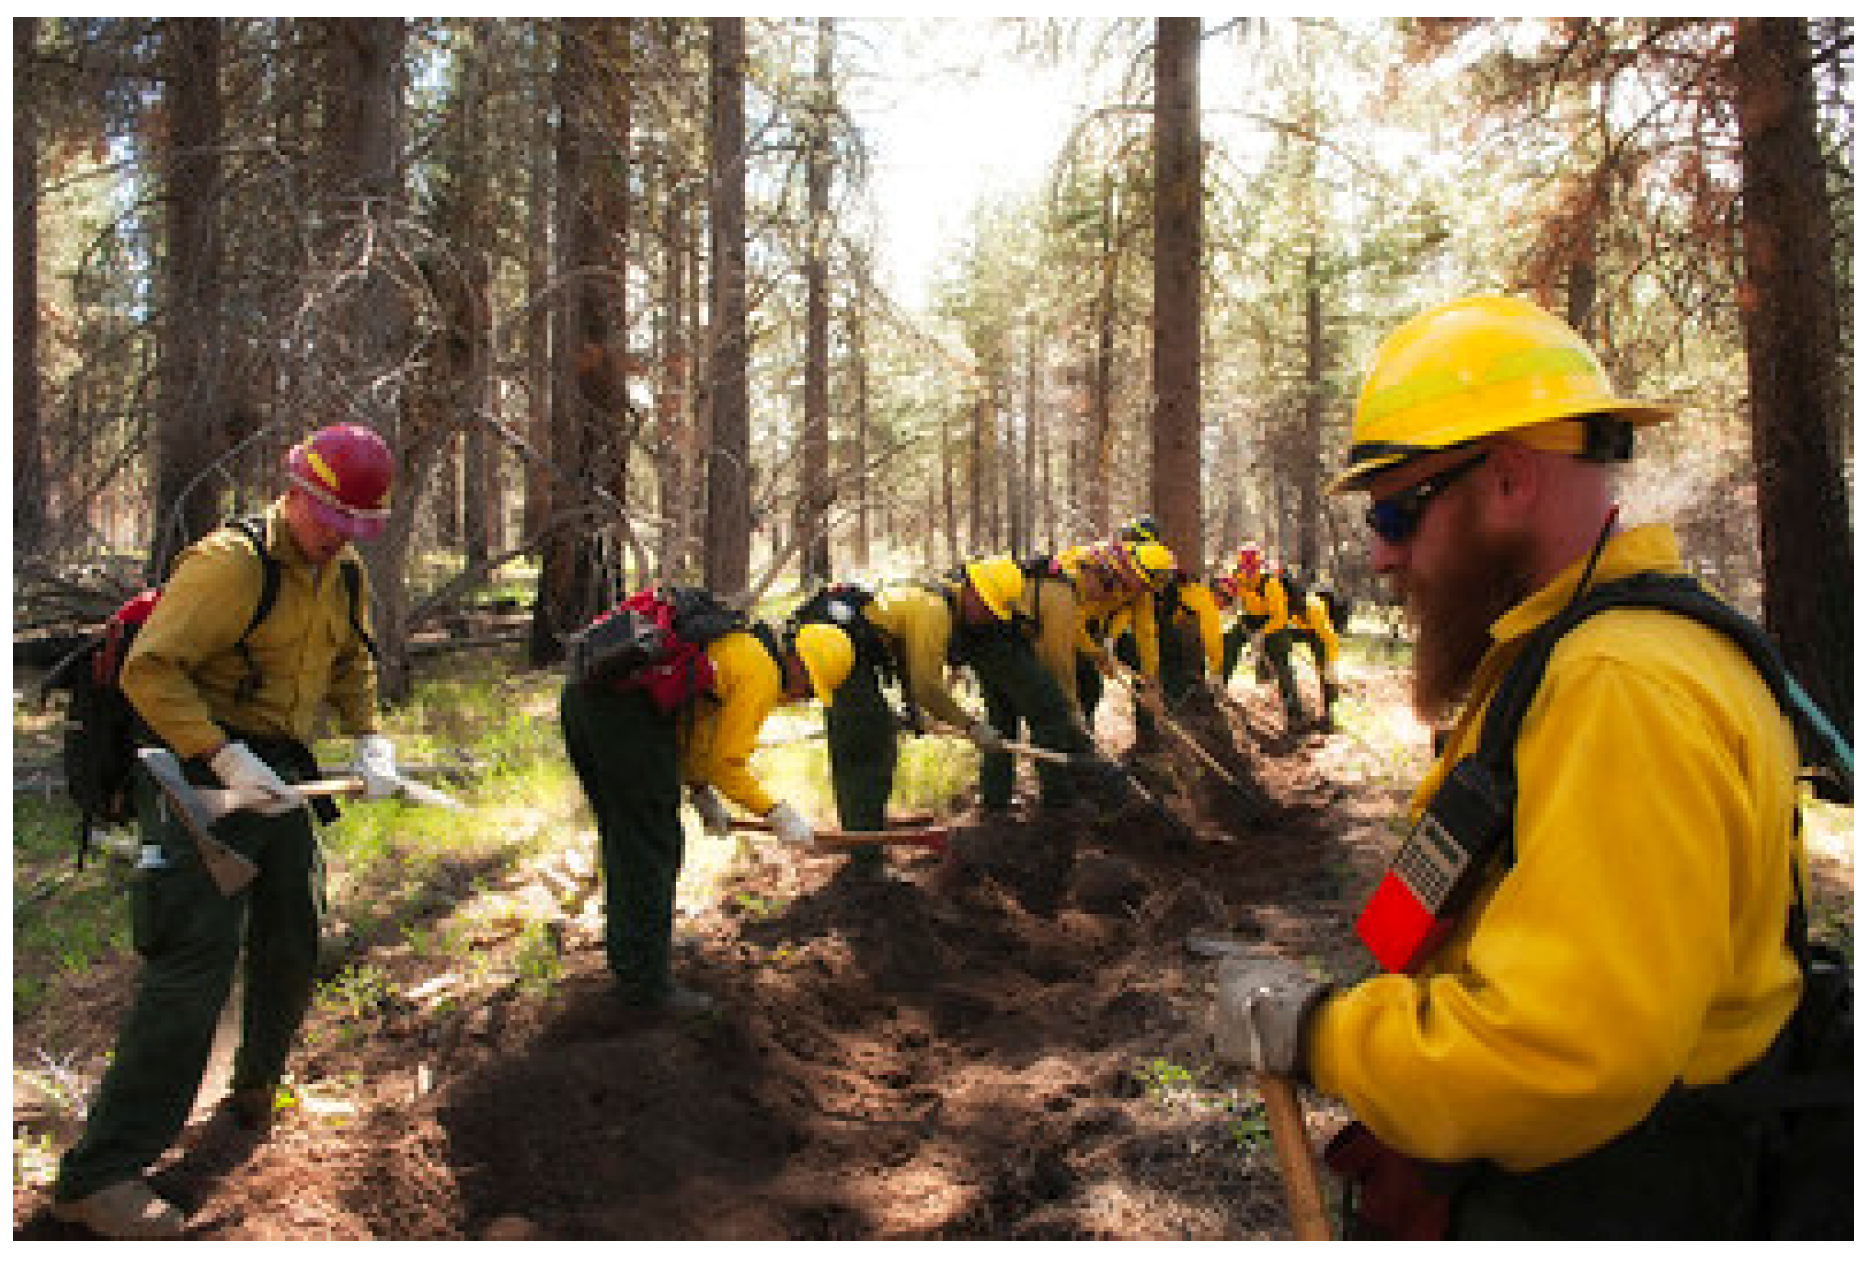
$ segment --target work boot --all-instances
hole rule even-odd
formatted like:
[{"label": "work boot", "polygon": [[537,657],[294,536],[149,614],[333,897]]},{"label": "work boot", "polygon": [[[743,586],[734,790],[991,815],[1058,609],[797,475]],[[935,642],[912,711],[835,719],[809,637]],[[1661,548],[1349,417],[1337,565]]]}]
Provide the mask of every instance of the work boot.
[{"label": "work boot", "polygon": [[672,983],[667,990],[648,998],[625,997],[625,1004],[636,1011],[679,1017],[698,1017],[715,1015],[719,1010],[719,1003],[708,994]]},{"label": "work boot", "polygon": [[217,1111],[224,1113],[242,1128],[253,1132],[262,1139],[269,1136],[274,1125],[277,1089],[274,1085],[234,1089],[217,1104]]},{"label": "work boot", "polygon": [[59,1221],[82,1226],[102,1238],[120,1240],[174,1239],[182,1236],[185,1222],[183,1215],[175,1206],[156,1196],[141,1179],[134,1179],[115,1183],[78,1200],[54,1201],[50,1207],[51,1215]]}]

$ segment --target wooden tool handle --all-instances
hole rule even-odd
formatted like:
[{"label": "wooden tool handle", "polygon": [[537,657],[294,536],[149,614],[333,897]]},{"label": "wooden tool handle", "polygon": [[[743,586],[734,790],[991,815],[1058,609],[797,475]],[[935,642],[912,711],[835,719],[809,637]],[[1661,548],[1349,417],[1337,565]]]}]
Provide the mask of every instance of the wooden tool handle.
[{"label": "wooden tool handle", "polygon": [[[908,845],[938,850],[945,849],[949,829],[939,827],[920,827],[865,832],[830,829],[814,829],[814,847],[826,851],[841,851],[869,846]],[[735,818],[732,824],[735,829],[772,833],[777,829],[768,820]]]},{"label": "wooden tool handle", "polygon": [[1329,1240],[1331,1236],[1330,1222],[1324,1208],[1319,1179],[1295,1086],[1289,1078],[1269,1073],[1258,1073],[1256,1077],[1269,1127],[1292,1222],[1294,1236],[1301,1241]]}]

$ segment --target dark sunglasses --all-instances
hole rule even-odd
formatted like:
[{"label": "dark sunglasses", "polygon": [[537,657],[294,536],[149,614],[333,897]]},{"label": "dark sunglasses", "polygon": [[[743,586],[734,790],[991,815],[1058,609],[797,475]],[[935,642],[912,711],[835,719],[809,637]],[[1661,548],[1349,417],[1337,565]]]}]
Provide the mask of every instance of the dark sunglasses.
[{"label": "dark sunglasses", "polygon": [[1469,459],[1447,467],[1406,489],[1371,503],[1365,511],[1365,520],[1369,527],[1380,539],[1392,545],[1404,544],[1413,536],[1429,504],[1441,493],[1488,458],[1488,453],[1483,451]]}]

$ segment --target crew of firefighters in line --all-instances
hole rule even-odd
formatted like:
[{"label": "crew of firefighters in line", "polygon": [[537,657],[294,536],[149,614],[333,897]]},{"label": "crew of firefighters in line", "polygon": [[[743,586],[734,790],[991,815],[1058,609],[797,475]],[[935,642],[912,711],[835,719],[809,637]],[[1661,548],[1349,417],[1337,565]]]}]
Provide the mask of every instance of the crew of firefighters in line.
[{"label": "crew of firefighters in line", "polygon": [[[1265,942],[1224,958],[1210,1026],[1222,1060],[1342,1098],[1355,1117],[1325,1155],[1353,1192],[1343,1224],[1361,1237],[1760,1237],[1766,1230],[1844,1238],[1851,1218],[1847,1122],[1781,1139],[1794,1096],[1782,1069],[1811,989],[1791,688],[1724,623],[1657,597],[1686,580],[1678,544],[1665,526],[1620,527],[1612,467],[1631,458],[1635,430],[1670,418],[1672,406],[1621,396],[1576,330],[1522,299],[1486,294],[1426,310],[1385,340],[1355,408],[1348,467],[1334,489],[1367,493],[1372,567],[1395,586],[1419,632],[1410,678],[1419,715],[1457,721],[1409,812],[1415,828],[1359,920],[1358,933],[1387,971],[1340,988]],[[1115,818],[1159,804],[1089,737],[1107,681],[1135,696],[1139,739],[1212,674],[1223,691],[1250,643],[1277,682],[1291,732],[1306,725],[1291,648],[1309,647],[1330,724],[1344,606],[1249,545],[1212,581],[1184,570],[1145,517],[1107,539],[1027,560],[976,558],[937,580],[814,592],[780,628],[742,623],[708,638],[690,668],[705,673],[710,705],[664,704],[647,688],[567,682],[561,714],[568,749],[598,821],[615,996],[627,1006],[673,1014],[710,1010],[714,1000],[677,984],[669,950],[683,788],[710,831],[734,826],[728,802],[760,816],[784,844],[813,846],[818,828],[761,784],[749,765],[760,727],[781,702],[815,697],[825,708],[836,810],[843,831],[883,832],[902,725],[882,687],[899,684],[909,730],[950,729],[979,745],[982,814],[1011,809],[1014,757],[1041,754],[1033,816]],[[123,666],[123,690],[198,785],[251,790],[264,804],[224,830],[260,870],[250,887],[224,897],[208,880],[190,837],[145,783],[138,784],[143,861],[132,897],[135,943],[146,964],[82,1136],[62,1160],[51,1215],[109,1238],[175,1238],[186,1221],[144,1178],[187,1119],[243,952],[242,1040],[218,1120],[265,1136],[311,988],[323,893],[309,803],[311,713],[327,699],[355,741],[354,772],[370,797],[391,791],[400,773],[377,723],[371,640],[338,576],[386,519],[393,465],[380,439],[353,426],[329,426],[293,448],[259,543],[219,530],[185,552]],[[283,572],[277,608],[256,631],[240,619],[274,567],[252,562],[256,548]],[[985,712],[975,716],[948,689],[954,666],[976,674]]]}]

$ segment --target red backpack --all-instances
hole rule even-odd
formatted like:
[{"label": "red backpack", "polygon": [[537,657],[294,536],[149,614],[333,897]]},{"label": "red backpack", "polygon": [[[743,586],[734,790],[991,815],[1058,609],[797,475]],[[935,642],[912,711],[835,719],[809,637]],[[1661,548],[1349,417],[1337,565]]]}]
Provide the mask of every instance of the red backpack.
[{"label": "red backpack", "polygon": [[567,674],[572,683],[646,692],[658,709],[668,713],[712,689],[714,668],[704,648],[725,633],[749,628],[747,615],[720,602],[712,593],[697,587],[665,586],[634,592],[567,640]]}]

